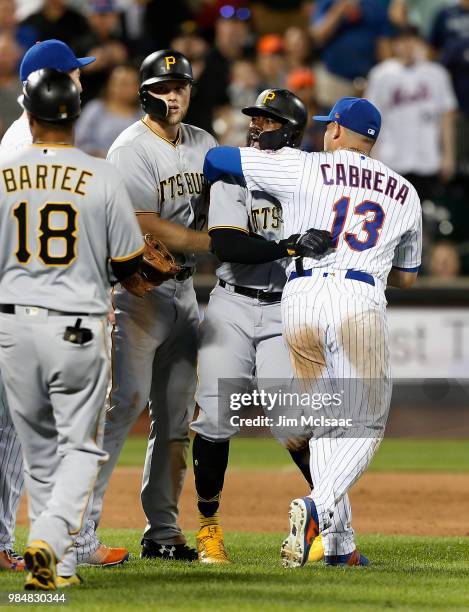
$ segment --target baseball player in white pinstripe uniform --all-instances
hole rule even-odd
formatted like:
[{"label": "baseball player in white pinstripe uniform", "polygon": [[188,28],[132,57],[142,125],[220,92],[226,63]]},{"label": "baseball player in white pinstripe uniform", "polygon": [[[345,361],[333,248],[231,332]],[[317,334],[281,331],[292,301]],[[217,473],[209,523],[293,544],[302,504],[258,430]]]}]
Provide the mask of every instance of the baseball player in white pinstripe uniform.
[{"label": "baseball player in white pinstripe uniform", "polygon": [[281,202],[285,234],[303,233],[309,226],[331,231],[334,249],[320,260],[305,257],[294,259],[287,270],[288,281],[282,295],[282,319],[295,375],[309,393],[337,390],[339,384],[348,389],[335,416],[350,415],[352,425],[331,423],[328,428],[315,428],[310,444],[313,490],[310,496],[293,500],[290,507],[290,533],[282,546],[281,555],[285,567],[297,567],[305,564],[313,538],[322,532],[327,565],[368,565],[368,560],[356,550],[351,525],[351,511],[347,492],[366,469],[383,435],[391,396],[391,387],[385,291],[386,284],[406,288],[414,284],[421,261],[421,209],[418,195],[410,183],[369,155],[382,126],[379,112],[367,99],[343,98],[337,102],[329,115],[314,118],[327,123],[323,153],[305,153],[288,147],[276,152],[222,147],[207,154],[204,171],[211,182],[226,173],[244,176],[249,190],[260,189],[276,197]]}]

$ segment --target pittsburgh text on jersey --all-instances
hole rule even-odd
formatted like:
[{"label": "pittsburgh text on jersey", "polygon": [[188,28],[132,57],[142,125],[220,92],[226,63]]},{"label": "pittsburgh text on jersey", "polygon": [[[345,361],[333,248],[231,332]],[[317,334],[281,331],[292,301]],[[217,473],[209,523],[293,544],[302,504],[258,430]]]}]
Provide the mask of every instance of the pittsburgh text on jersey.
[{"label": "pittsburgh text on jersey", "polygon": [[198,172],[185,172],[181,174],[174,175],[166,179],[160,181],[160,200],[162,204],[168,199],[183,195],[186,193],[190,195],[200,195],[203,191],[206,184],[206,180],[202,173]]}]

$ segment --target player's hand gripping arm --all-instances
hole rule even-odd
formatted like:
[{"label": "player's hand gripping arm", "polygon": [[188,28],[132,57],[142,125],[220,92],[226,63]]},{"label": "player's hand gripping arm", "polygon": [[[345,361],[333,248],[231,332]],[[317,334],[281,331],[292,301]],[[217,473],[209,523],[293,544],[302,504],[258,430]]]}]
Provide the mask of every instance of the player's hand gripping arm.
[{"label": "player's hand gripping arm", "polygon": [[179,224],[166,220],[161,219],[156,213],[149,213],[139,214],[137,211],[137,219],[139,223],[143,234],[151,234],[163,242],[170,252],[175,253],[183,253],[206,252],[210,251],[210,237],[208,233],[194,230],[185,227]]}]

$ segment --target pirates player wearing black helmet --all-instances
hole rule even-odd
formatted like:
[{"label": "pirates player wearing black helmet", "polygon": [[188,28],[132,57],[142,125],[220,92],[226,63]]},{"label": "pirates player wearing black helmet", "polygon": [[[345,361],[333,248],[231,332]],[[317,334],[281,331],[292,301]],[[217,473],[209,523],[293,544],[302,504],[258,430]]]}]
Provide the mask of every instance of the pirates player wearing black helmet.
[{"label": "pirates player wearing black helmet", "polygon": [[0,364],[12,418],[23,452],[31,527],[24,559],[29,572],[25,589],[49,591],[82,583],[75,570],[77,560],[73,542],[87,514],[88,500],[100,466],[108,458],[102,447],[105,402],[110,370],[105,329],[106,316],[111,306],[109,266],[117,279],[125,279],[137,271],[144,244],[120,173],[109,162],[87,155],[72,145],[74,124],[80,113],[80,90],[68,74],[51,69],[41,69],[30,74],[23,88],[23,101],[34,143],[25,150],[1,156],[0,167],[3,186],[0,196],[0,227],[2,242],[0,257]]},{"label": "pirates player wearing black helmet", "polygon": [[101,470],[96,483],[91,518],[98,526],[102,508],[102,500],[112,472],[131,427],[150,401],[151,428],[144,467],[141,499],[147,522],[142,541],[142,556],[181,560],[197,560],[196,551],[188,546],[178,523],[178,501],[185,475],[189,424],[195,405],[197,343],[199,322],[198,309],[192,278],[195,264],[195,253],[209,251],[210,239],[206,231],[202,231],[208,208],[208,191],[202,172],[205,153],[217,143],[206,131],[182,122],[189,106],[192,77],[191,63],[181,54],[172,50],[162,50],[149,55],[141,65],[140,100],[146,115],[121,133],[110,148],[107,159],[121,171],[143,234],[150,233],[161,239],[176,258],[181,270],[175,278],[150,291],[142,298],[136,297],[118,285],[114,291],[115,325],[113,332],[113,382],[105,426],[104,447],[110,458]]},{"label": "pirates player wearing black helmet", "polygon": [[[282,230],[281,206],[276,199],[263,192],[250,192],[242,182],[233,177],[216,183],[210,189],[209,232],[214,250],[221,262],[217,270],[218,282],[211,295],[200,333],[198,365],[199,382],[196,398],[200,413],[190,427],[196,432],[193,447],[193,459],[200,525],[197,541],[199,560],[205,563],[228,563],[222,529],[219,523],[218,511],[228,460],[229,442],[239,431],[239,423],[226,398],[219,395],[219,381],[225,379],[249,388],[255,380],[289,380],[292,376],[289,355],[283,339],[280,302],[286,280],[285,269],[288,257],[300,250],[297,235],[284,240]],[[284,146],[299,147],[307,119],[307,111],[300,99],[286,89],[270,89],[261,93],[253,106],[241,110],[252,119],[247,134],[247,146],[276,150]],[[307,445],[293,446],[284,439],[295,462],[312,488],[309,469],[309,451]],[[320,539],[312,549],[311,560],[317,560],[324,556]],[[310,248],[316,248],[321,255],[320,233],[310,235]]]}]

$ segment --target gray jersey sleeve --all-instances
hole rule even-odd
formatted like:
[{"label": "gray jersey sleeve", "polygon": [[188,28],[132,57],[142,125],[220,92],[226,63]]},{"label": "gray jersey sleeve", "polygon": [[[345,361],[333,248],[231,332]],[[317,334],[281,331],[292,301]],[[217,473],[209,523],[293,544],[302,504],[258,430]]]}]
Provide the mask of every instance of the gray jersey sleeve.
[{"label": "gray jersey sleeve", "polygon": [[108,154],[108,159],[113,165],[119,169],[123,178],[128,191],[132,196],[132,204],[135,212],[143,212],[160,213],[160,197],[157,187],[159,184],[159,177],[154,174],[158,172],[156,164],[151,164],[148,159],[141,155],[139,151],[136,147],[126,146],[121,146],[116,148],[112,148]]},{"label": "gray jersey sleeve", "polygon": [[210,196],[210,205],[208,219],[208,231],[215,229],[234,229],[249,233],[249,219],[248,212],[246,208],[246,188],[241,185],[234,177],[227,177],[222,181],[218,181],[211,187]]},{"label": "gray jersey sleeve", "polygon": [[116,177],[116,181],[113,181],[112,190],[108,195],[106,202],[107,236],[109,257],[114,261],[124,261],[134,257],[143,251],[143,241],[139,225],[135,216],[128,192],[122,179]]}]

